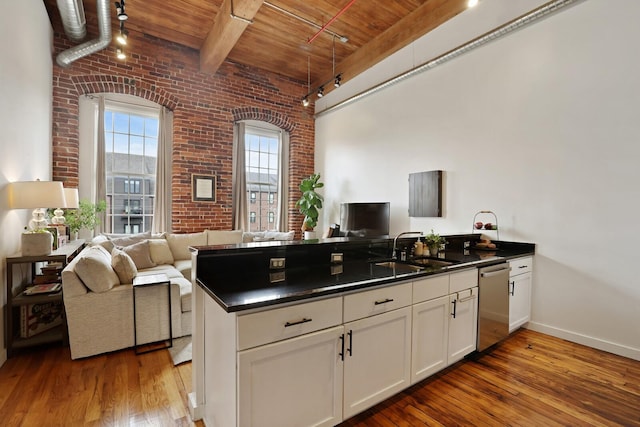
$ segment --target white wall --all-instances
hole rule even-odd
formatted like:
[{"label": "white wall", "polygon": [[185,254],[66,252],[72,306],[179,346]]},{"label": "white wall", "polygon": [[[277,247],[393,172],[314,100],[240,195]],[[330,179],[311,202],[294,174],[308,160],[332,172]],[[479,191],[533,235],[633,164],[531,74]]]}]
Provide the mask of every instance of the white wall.
[{"label": "white wall", "polygon": [[[640,118],[637,101],[640,97],[640,59],[636,43],[640,36],[636,17],[640,15],[640,1],[616,0],[614,8],[607,0],[586,0],[438,67],[337,110],[319,116],[316,123],[316,168],[323,176],[326,203],[321,226],[339,221],[339,203],[350,201],[391,201],[392,210],[391,234],[407,230],[434,230],[444,234],[470,232],[475,212],[488,208],[498,215],[501,239],[537,243],[531,328],[640,360],[640,281],[633,272],[640,232],[636,219],[640,206]],[[437,169],[445,170],[445,205],[443,218],[408,218],[408,173]],[[457,35],[454,19],[432,44],[441,46],[443,37]],[[427,36],[412,47],[420,57],[419,46],[431,46]]]},{"label": "white wall", "polygon": [[[6,303],[6,276],[4,258],[19,251],[20,234],[30,217],[30,212],[26,210],[7,210],[6,183],[16,181],[51,180],[51,152],[52,72],[52,34],[50,22],[43,2],[30,0],[12,2],[10,13],[0,14],[0,94],[0,236],[0,256],[2,260],[0,268],[1,297],[3,309]],[[0,366],[6,359],[6,350],[4,344],[0,356]],[[4,337],[4,309],[0,321],[1,330]]]}]

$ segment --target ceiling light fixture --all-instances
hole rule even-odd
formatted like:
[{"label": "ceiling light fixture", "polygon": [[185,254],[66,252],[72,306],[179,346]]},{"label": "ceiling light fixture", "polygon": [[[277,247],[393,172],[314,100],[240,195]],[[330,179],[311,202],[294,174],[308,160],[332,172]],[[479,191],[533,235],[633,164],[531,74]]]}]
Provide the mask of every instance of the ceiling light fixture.
[{"label": "ceiling light fixture", "polygon": [[334,82],[334,86],[337,88],[340,87],[342,78],[342,74],[338,74],[335,78]]},{"label": "ceiling light fixture", "polygon": [[126,55],[123,49],[124,48],[118,47],[116,50],[116,55],[119,60],[123,60],[126,59]]},{"label": "ceiling light fixture", "polygon": [[124,22],[120,20],[120,31],[118,35],[116,37],[116,41],[123,46],[127,44],[128,32],[124,27]]},{"label": "ceiling light fixture", "polygon": [[303,107],[308,107],[310,105],[310,101],[308,97],[309,96],[305,96],[302,100],[302,103]]},{"label": "ceiling light fixture", "polygon": [[120,2],[116,1],[115,4],[117,15],[117,19],[120,21],[125,21],[129,18],[125,11],[125,0],[120,0]]},{"label": "ceiling light fixture", "polygon": [[320,86],[318,89],[317,94],[318,98],[320,98],[324,96],[324,86]]},{"label": "ceiling light fixture", "polygon": [[478,4],[479,0],[468,0],[467,7],[470,8],[474,7]]}]

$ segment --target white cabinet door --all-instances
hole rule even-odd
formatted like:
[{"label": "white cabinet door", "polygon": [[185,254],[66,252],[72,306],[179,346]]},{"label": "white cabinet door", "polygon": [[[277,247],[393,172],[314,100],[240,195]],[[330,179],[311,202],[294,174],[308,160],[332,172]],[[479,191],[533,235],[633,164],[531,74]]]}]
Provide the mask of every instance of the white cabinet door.
[{"label": "white cabinet door", "polygon": [[474,288],[452,294],[449,297],[449,307],[450,311],[449,324],[448,363],[450,365],[462,359],[463,357],[477,349],[477,328],[478,288]]},{"label": "white cabinet door", "polygon": [[344,398],[344,406],[343,415],[346,419],[397,393],[410,385],[411,341],[411,307],[405,307],[400,309],[373,316],[345,324]]},{"label": "white cabinet door", "polygon": [[343,377],[342,344],[343,326],[338,326],[325,330],[243,351],[238,352],[239,414],[239,427],[280,427],[333,426],[342,422],[342,397]]},{"label": "white cabinet door", "polygon": [[510,277],[509,287],[510,296],[509,305],[509,332],[512,332],[530,320],[531,304],[531,288],[532,276],[530,272]]},{"label": "white cabinet door", "polygon": [[448,295],[421,303],[413,306],[412,347],[412,360],[411,383],[413,384],[439,371],[447,366],[448,349],[447,349],[449,325],[449,304],[450,300]]}]

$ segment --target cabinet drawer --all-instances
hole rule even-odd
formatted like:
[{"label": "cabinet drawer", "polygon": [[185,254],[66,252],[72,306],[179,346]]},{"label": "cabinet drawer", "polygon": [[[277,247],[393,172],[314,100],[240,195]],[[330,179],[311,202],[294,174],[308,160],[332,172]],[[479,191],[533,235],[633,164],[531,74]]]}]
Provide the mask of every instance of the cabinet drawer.
[{"label": "cabinet drawer", "polygon": [[473,270],[468,270],[451,274],[450,277],[449,288],[449,292],[453,293],[478,286],[478,274],[477,269],[471,269]]},{"label": "cabinet drawer", "polygon": [[348,295],[344,297],[344,323],[393,310],[412,304],[412,283],[407,283],[370,290]]},{"label": "cabinet drawer", "polygon": [[532,270],[533,257],[524,257],[522,258],[514,259],[509,261],[509,265],[511,269],[510,276],[514,276],[520,274],[531,272]]},{"label": "cabinet drawer", "polygon": [[273,309],[237,317],[238,339],[238,351],[261,345],[290,338],[337,325],[342,324],[342,297],[337,297],[328,299]]},{"label": "cabinet drawer", "polygon": [[449,292],[449,275],[447,274],[437,276],[419,280],[413,281],[413,304],[418,303],[436,298],[447,295]]}]

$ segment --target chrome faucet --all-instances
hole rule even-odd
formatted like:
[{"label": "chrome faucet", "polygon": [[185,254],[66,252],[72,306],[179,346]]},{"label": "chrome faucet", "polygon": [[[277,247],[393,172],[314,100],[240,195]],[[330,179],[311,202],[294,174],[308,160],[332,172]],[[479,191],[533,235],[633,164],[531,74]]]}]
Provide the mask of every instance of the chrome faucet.
[{"label": "chrome faucet", "polygon": [[420,237],[424,236],[422,232],[407,231],[409,232],[402,232],[395,237],[394,239],[392,251],[392,258],[393,260],[397,260],[396,252],[397,250],[397,242],[398,238],[404,235],[407,235],[416,234]]}]

